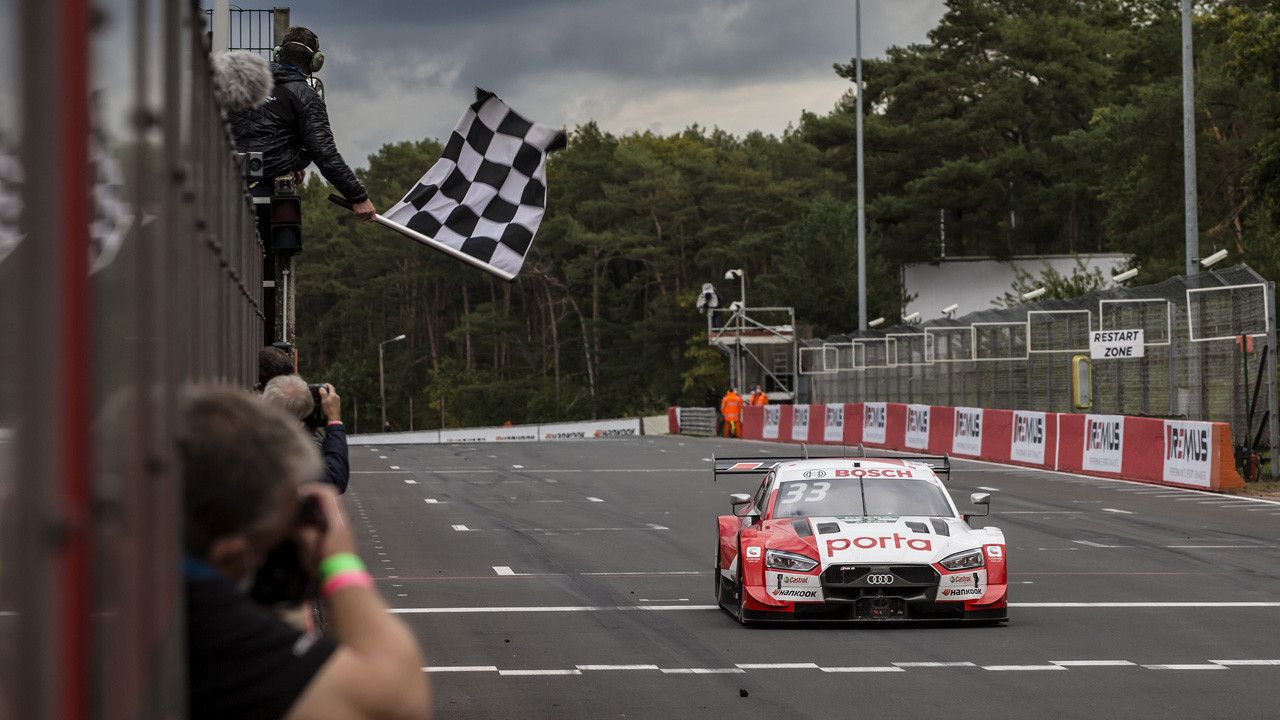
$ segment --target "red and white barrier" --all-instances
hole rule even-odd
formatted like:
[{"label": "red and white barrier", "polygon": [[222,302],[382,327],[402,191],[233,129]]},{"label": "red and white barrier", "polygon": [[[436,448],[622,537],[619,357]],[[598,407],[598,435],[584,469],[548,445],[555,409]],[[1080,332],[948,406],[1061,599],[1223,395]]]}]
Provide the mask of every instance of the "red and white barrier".
[{"label": "red and white barrier", "polygon": [[800,405],[773,405],[744,408],[743,437],[747,439],[839,445],[855,445],[965,457],[1009,464],[1209,490],[1240,489],[1244,483],[1234,466],[1229,425],[1224,423],[1166,420],[1153,418],[872,402]]}]

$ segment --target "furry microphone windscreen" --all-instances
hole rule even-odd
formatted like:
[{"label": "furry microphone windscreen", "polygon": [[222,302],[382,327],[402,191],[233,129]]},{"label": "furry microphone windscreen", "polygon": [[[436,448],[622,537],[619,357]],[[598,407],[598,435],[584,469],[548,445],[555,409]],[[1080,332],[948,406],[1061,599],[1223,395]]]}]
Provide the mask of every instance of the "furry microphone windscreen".
[{"label": "furry microphone windscreen", "polygon": [[220,106],[228,113],[257,106],[265,102],[274,84],[273,78],[267,61],[258,55],[248,51],[239,50],[223,52],[212,57],[215,95]]}]

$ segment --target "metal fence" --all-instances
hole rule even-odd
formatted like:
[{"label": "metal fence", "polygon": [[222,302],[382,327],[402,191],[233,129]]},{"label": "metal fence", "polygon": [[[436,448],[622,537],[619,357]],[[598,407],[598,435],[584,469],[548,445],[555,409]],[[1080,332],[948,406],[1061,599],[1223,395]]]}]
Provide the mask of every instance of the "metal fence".
[{"label": "metal fence", "polygon": [[[1215,420],[1230,423],[1238,442],[1243,441],[1263,348],[1275,340],[1274,285],[1244,265],[1225,270],[1175,278],[1154,285],[1112,289],[1069,300],[1051,300],[977,312],[953,320],[942,319],[870,333],[805,341],[801,366],[811,402],[884,401],[1073,412],[1072,357],[1089,354],[1091,330],[1144,329],[1144,355],[1140,358],[1092,360],[1092,412],[1114,414]],[[1266,408],[1274,406],[1274,346],[1254,414],[1254,434]],[[1270,440],[1276,429],[1273,421],[1263,437]]]},{"label": "metal fence", "polygon": [[[227,20],[229,31],[229,48],[254,52],[269,60],[272,59],[274,47],[280,44],[280,39],[290,24],[290,8],[253,9],[231,6]],[[204,10],[206,21],[211,27],[213,20],[213,9]]]},{"label": "metal fence", "polygon": [[261,333],[260,246],[222,112],[214,106],[203,14],[197,2],[70,1],[57,3],[0,1],[0,98],[0,184],[0,549],[0,717],[47,719],[183,717],[184,713],[181,590],[180,490],[171,453],[178,388],[192,380],[251,385]]}]

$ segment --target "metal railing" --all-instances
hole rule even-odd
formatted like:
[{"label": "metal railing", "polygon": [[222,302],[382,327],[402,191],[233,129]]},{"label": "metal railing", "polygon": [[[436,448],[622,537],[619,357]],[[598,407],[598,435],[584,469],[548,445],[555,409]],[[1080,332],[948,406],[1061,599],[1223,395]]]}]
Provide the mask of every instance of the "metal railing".
[{"label": "metal railing", "polygon": [[[254,52],[269,60],[273,58],[273,51],[290,22],[290,8],[251,9],[232,6],[227,20],[229,29],[229,48]],[[213,21],[212,9],[204,10],[205,22],[211,26]]]},{"label": "metal railing", "polygon": [[[0,110],[0,155],[9,155],[0,189],[0,208],[18,207],[17,227],[0,228],[7,245],[0,254],[0,496],[0,717],[46,719],[183,717],[185,711],[180,568],[181,490],[172,453],[179,388],[192,380],[251,386],[262,332],[260,247],[224,116],[214,104],[203,14],[197,2],[117,3],[101,9],[84,0],[60,3],[0,3],[0,91],[13,101]],[[0,226],[13,215],[0,211]]]},{"label": "metal railing", "polygon": [[[1076,298],[1028,303],[1012,308],[976,312],[954,320],[942,319],[870,333],[803,341],[801,369],[811,402],[883,401],[1073,412],[1072,357],[1089,354],[1091,330],[1143,329],[1145,353],[1139,358],[1092,360],[1092,406],[1088,412],[1211,420],[1231,423],[1237,443],[1253,439],[1267,406],[1272,409],[1263,437],[1269,447],[1276,434],[1274,345],[1275,341],[1274,285],[1244,265],[1229,269],[1176,278],[1148,286],[1112,289]],[[1259,377],[1265,386],[1256,405],[1253,399]],[[1263,347],[1271,347],[1262,373]]]}]

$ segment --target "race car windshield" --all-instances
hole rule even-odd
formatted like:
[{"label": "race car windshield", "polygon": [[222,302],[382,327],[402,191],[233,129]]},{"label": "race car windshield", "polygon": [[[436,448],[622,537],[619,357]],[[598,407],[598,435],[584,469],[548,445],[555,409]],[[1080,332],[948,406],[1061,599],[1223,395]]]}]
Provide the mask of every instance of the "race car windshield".
[{"label": "race car windshield", "polygon": [[845,516],[909,516],[952,517],[952,511],[942,490],[923,480],[892,478],[849,478],[832,480],[784,482],[780,484],[774,517]]}]

